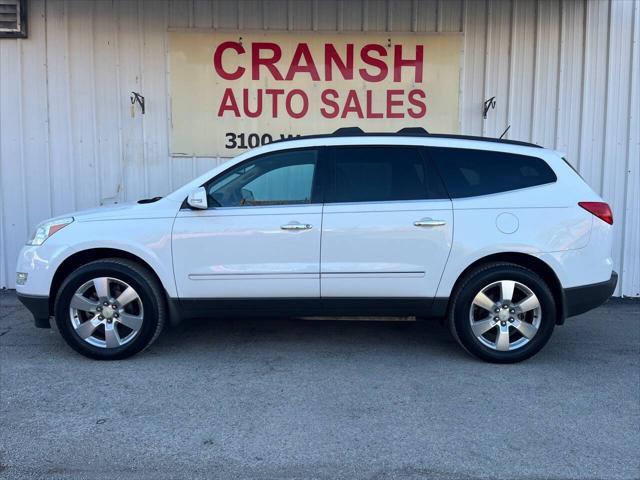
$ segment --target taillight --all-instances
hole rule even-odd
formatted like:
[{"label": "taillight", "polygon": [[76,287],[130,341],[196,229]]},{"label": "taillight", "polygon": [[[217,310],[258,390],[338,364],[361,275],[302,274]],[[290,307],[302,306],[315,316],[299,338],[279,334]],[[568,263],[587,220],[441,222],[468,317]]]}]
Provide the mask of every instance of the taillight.
[{"label": "taillight", "polygon": [[604,202],[579,202],[578,205],[586,210],[590,213],[599,218],[605,222],[611,225],[613,224],[613,217],[612,212],[608,204]]}]

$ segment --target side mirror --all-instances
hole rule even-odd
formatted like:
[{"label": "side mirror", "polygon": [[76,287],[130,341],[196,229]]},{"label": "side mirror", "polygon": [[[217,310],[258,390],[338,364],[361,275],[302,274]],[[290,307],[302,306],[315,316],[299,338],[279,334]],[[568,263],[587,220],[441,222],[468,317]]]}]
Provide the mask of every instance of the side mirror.
[{"label": "side mirror", "polygon": [[187,198],[187,203],[190,208],[195,209],[207,209],[208,207],[207,195],[206,191],[204,187],[200,187],[195,190],[191,192]]}]

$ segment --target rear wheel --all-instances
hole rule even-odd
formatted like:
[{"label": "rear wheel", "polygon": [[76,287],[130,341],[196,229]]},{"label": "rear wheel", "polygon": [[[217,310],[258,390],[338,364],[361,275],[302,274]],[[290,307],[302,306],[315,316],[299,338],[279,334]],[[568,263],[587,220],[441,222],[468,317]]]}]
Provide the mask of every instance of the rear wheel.
[{"label": "rear wheel", "polygon": [[505,263],[496,263],[481,267],[471,272],[464,278],[454,294],[449,314],[449,326],[456,340],[470,353],[486,361],[500,363],[512,363],[524,360],[537,353],[549,340],[556,322],[556,306],[552,293],[543,279],[532,271],[517,265]]},{"label": "rear wheel", "polygon": [[55,303],[55,317],[59,331],[70,346],[83,355],[97,359],[122,359],[135,354],[149,346],[159,335],[166,318],[166,308],[162,289],[157,280],[147,269],[132,261],[114,258],[92,262],[72,272],[60,288]]}]

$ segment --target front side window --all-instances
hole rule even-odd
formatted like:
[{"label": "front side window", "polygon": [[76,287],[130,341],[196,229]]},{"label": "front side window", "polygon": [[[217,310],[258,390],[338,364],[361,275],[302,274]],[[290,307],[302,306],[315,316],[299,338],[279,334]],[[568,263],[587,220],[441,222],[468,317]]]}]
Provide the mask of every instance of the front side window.
[{"label": "front side window", "polygon": [[500,152],[466,149],[444,148],[429,148],[430,155],[435,162],[449,193],[452,198],[463,198],[503,192],[552,183],[557,180],[556,175],[543,159],[530,156]]},{"label": "front side window", "polygon": [[433,179],[425,167],[425,163],[419,149],[399,146],[355,146],[353,147],[339,147],[331,149],[332,164],[331,185],[327,194],[326,202],[366,202],[416,200],[434,198],[429,191],[428,185]]},{"label": "front side window", "polygon": [[284,151],[263,155],[256,159],[245,162],[214,179],[205,185],[208,197],[209,205],[215,207],[232,207],[301,204],[311,203],[318,153],[315,149]]}]

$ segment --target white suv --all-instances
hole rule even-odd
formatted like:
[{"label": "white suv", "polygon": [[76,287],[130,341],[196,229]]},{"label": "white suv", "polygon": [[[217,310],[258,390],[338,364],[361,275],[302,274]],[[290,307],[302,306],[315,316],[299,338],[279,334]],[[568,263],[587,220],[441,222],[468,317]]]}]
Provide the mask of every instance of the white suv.
[{"label": "white suv", "polygon": [[453,335],[466,350],[486,361],[507,363],[526,359],[544,347],[557,323],[604,303],[614,290],[618,275],[612,271],[612,215],[608,205],[583,181],[558,152],[523,143],[492,139],[428,134],[420,129],[404,129],[396,134],[365,134],[359,129],[343,129],[333,134],[277,142],[245,153],[198,178],[165,197],[85,211],[43,222],[20,253],[17,269],[18,298],[33,312],[38,327],[48,327],[52,315],[63,338],[78,352],[97,359],[125,358],[142,350],[155,340],[166,322],[184,318],[238,315],[281,316],[406,316],[446,318]]}]

